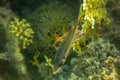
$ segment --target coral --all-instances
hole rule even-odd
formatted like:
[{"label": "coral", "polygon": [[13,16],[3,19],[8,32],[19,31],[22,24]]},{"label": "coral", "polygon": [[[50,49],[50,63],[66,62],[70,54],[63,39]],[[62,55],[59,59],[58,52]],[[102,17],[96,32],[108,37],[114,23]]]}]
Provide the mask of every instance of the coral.
[{"label": "coral", "polygon": [[5,31],[6,31],[8,24],[9,26],[9,21],[12,19],[10,18],[14,16],[14,15],[12,11],[4,7],[0,7],[0,49],[1,47],[0,52],[5,52],[6,51],[5,44],[6,46],[6,41],[9,41],[7,39],[7,35]]},{"label": "coral", "polygon": [[[82,12],[79,12],[84,14],[82,21],[81,19],[80,21],[84,22],[82,26],[83,32],[84,30],[85,34],[88,28],[94,29],[96,27],[95,24],[100,25],[102,20],[104,24],[109,24],[109,17],[108,19],[106,9],[106,5],[108,1],[109,0],[83,0],[82,9],[83,10],[79,10]],[[82,18],[80,13],[79,15],[80,17],[78,18]]]},{"label": "coral", "polygon": [[93,42],[92,42],[88,45],[87,46],[88,48],[79,55],[78,58],[74,58],[71,60],[71,64],[74,65],[73,70],[71,76],[72,79],[72,76],[76,76],[75,77],[80,79],[81,80],[95,80],[93,79],[98,80],[100,79],[105,80],[118,80],[117,76],[116,67],[115,69],[115,64],[118,60],[119,62],[120,56],[119,52],[120,53],[114,45],[109,43],[108,41],[104,41],[103,39],[98,39],[97,41]]},{"label": "coral", "polygon": [[41,79],[46,80],[52,80],[50,79],[55,80],[67,80],[69,76],[70,72],[70,67],[68,65],[64,66],[63,71],[62,71],[59,73],[55,75],[52,73],[53,68],[53,64],[51,63],[52,59],[47,57],[48,56],[44,55],[45,61],[46,62],[41,62],[39,59],[40,53],[35,53],[34,58],[33,56],[33,60],[30,61],[32,64],[33,65],[36,67],[37,67],[38,70],[36,71],[40,72],[38,73],[42,75],[38,77]]},{"label": "coral", "polygon": [[50,57],[50,59],[45,55],[44,54],[45,61],[46,59],[46,64],[45,65],[50,67],[53,68],[52,59]]},{"label": "coral", "polygon": [[41,78],[42,76],[44,80],[48,80],[50,76],[51,78],[52,75],[52,68],[51,59],[50,59],[46,56],[44,56],[44,57],[46,61],[46,63],[42,62],[41,64],[39,60],[40,59],[38,59],[40,55],[40,53],[35,53],[34,57],[32,58],[34,59],[29,61],[33,64],[31,65],[35,65],[38,69],[38,72],[41,74]]},{"label": "coral", "polygon": [[53,78],[52,71],[51,67],[50,67],[46,65],[44,64],[46,63],[40,63],[38,66],[37,64],[38,72],[41,73],[41,78],[42,76],[43,80],[47,80],[52,79],[56,80],[54,76]]},{"label": "coral", "polygon": [[61,36],[67,31],[68,31],[71,26],[72,22],[74,19],[74,11],[71,7],[66,4],[64,4],[58,1],[49,1],[51,2],[47,2],[43,5],[39,7],[34,11],[32,15],[28,17],[28,21],[30,22],[34,32],[35,32],[34,37],[34,42],[30,50],[32,49],[34,51],[33,54],[36,50],[39,51],[43,54],[47,55],[49,57],[53,57],[54,52],[55,54],[55,48],[54,50],[53,44],[55,40],[55,36],[54,33],[56,33],[60,36]]},{"label": "coral", "polygon": [[25,21],[27,20],[24,19],[20,21],[19,18],[15,18],[13,19],[15,20],[10,22],[11,33],[12,33],[19,38],[20,41],[22,45],[22,48],[26,48],[26,46],[28,46],[31,42],[32,44],[33,35],[34,33],[30,27],[30,24]]},{"label": "coral", "polygon": [[40,54],[41,53],[35,53],[33,57],[33,60],[30,60],[30,62],[33,63],[31,64],[36,66],[39,65],[39,62],[38,58]]},{"label": "coral", "polygon": [[116,61],[117,63],[120,59],[120,54],[118,53],[120,53],[114,45],[109,43],[108,41],[100,38],[96,40],[97,41],[92,42],[87,45],[88,48],[80,54],[79,55],[78,57],[74,58],[72,58],[71,63],[66,65],[63,65],[63,66],[60,72],[55,75],[52,72],[52,67],[45,64],[50,64],[46,62],[46,63],[43,62],[37,65],[37,67],[40,74],[41,72],[41,77],[45,80],[53,79],[54,80],[59,80],[57,79],[62,80],[119,80],[118,77],[117,68],[115,67],[116,65]]},{"label": "coral", "polygon": [[[0,31],[4,30],[2,31],[4,32],[1,32],[6,34],[3,34],[3,38],[1,38],[3,43],[4,43],[6,44],[0,46],[5,46],[5,51],[1,52],[0,53],[0,58],[4,60],[4,61],[6,60],[10,62],[6,62],[10,64],[12,65],[8,65],[7,63],[7,67],[13,69],[10,71],[14,70],[13,71],[15,70],[16,71],[11,74],[18,75],[17,76],[17,78],[19,78],[21,80],[29,80],[29,79],[25,63],[24,62],[24,57],[21,52],[20,42],[18,38],[19,37],[17,37],[11,33],[11,30],[9,26],[10,24],[10,20],[11,22],[14,16],[15,18],[15,14],[9,9],[3,7],[1,8],[0,9],[0,27],[3,27],[1,28],[0,29],[3,29],[1,30]],[[14,79],[14,77],[16,78],[15,76],[13,77],[10,77],[10,78],[6,76],[2,77],[9,80],[11,79],[15,80]],[[6,70],[5,70],[3,74],[1,73],[0,75],[4,75]],[[10,74],[10,73],[8,73],[9,76]],[[6,40],[3,40],[4,39]],[[6,59],[3,59],[4,58]]]},{"label": "coral", "polygon": [[83,4],[80,5],[80,8],[78,17],[78,21],[82,27],[82,31],[86,34],[85,35],[80,41],[79,39],[79,44],[76,44],[76,46],[81,45],[83,46],[84,45],[92,40],[94,40],[96,38],[100,37],[103,30],[109,27],[106,26],[110,23],[110,20],[107,15],[106,7],[108,0],[83,0]]},{"label": "coral", "polygon": [[41,63],[35,66],[38,68],[38,72],[41,74],[40,78],[42,78],[44,80],[68,80],[70,74],[70,70],[69,66],[65,66],[63,67],[67,67],[62,69],[64,70],[59,73],[55,75],[52,73],[52,67],[45,64],[50,64],[46,62],[46,63],[43,62]]},{"label": "coral", "polygon": [[80,46],[80,42],[78,41],[72,44],[73,51],[74,51],[78,54],[82,52],[82,50]]},{"label": "coral", "polygon": [[0,53],[0,60],[10,61],[10,59],[7,54],[8,53]]}]

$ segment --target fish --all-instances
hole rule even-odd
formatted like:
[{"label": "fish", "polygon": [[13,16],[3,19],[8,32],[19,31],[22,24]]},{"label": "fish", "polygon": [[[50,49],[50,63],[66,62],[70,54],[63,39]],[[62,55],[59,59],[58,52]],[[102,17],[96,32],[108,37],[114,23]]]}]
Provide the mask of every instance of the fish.
[{"label": "fish", "polygon": [[56,48],[56,53],[53,63],[53,74],[57,74],[61,68],[61,67],[66,61],[68,56],[69,56],[71,48],[73,43],[79,40],[84,36],[84,33],[81,29],[81,31],[78,29],[79,27],[77,23],[75,24],[74,24],[70,30],[64,35],[62,36],[64,37],[59,37],[56,35],[58,41],[59,42],[60,42],[59,48],[58,46],[55,46],[55,45],[57,42],[57,41],[55,42],[54,47]]}]

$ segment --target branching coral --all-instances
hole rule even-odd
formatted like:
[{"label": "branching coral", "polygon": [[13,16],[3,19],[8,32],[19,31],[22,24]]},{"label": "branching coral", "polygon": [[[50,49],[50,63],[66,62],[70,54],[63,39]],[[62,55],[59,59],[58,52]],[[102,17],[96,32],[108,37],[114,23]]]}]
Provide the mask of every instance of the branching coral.
[{"label": "branching coral", "polygon": [[[24,62],[24,57],[21,52],[20,42],[18,38],[14,35],[11,33],[11,30],[9,26],[10,25],[10,21],[14,18],[12,17],[15,17],[14,13],[9,9],[5,8],[0,8],[0,27],[2,27],[0,31],[4,30],[3,31],[3,33],[6,33],[4,34],[3,34],[2,39],[1,37],[3,43],[4,43],[6,44],[0,46],[5,46],[5,50],[4,52],[0,52],[0,58],[4,60],[9,60],[9,61],[11,65],[8,65],[7,63],[7,67],[10,68],[15,68],[10,71],[14,70],[13,71],[15,70],[17,77],[18,78],[22,80],[29,80],[29,79],[25,63]],[[4,76],[5,79],[8,79],[9,77]],[[14,80],[14,77],[11,77],[9,78]],[[6,74],[5,70],[3,74]],[[2,74],[1,72],[0,76]],[[8,75],[10,75],[9,72]],[[0,68],[3,69],[5,68]],[[13,72],[12,74],[14,74]]]},{"label": "branching coral", "polygon": [[52,59],[51,58],[49,59],[45,54],[44,58],[45,56],[46,64],[45,65],[50,67],[53,68]]},{"label": "branching coral", "polygon": [[83,0],[83,3],[81,7],[82,10],[79,10],[82,12],[79,12],[84,14],[84,16],[83,16],[81,17],[80,15],[82,14],[79,14],[80,18],[79,16],[79,19],[81,19],[83,17],[83,20],[80,20],[80,21],[84,22],[83,23],[82,27],[84,32],[86,33],[88,33],[86,31],[88,30],[86,29],[92,28],[90,29],[94,29],[95,26],[96,28],[95,24],[99,26],[100,25],[101,25],[102,20],[104,23],[105,24],[109,24],[109,20],[107,16],[106,7],[106,3],[107,5],[108,0]]},{"label": "branching coral", "polygon": [[14,21],[11,21],[10,27],[11,29],[11,33],[12,33],[19,38],[19,39],[22,44],[22,48],[26,48],[26,46],[30,44],[31,42],[32,44],[33,33],[34,35],[34,33],[30,27],[30,24],[26,22],[27,21],[23,19],[21,22],[19,19],[20,18],[14,18]]},{"label": "branching coral", "polygon": [[[110,21],[107,15],[106,6],[106,5],[108,1],[109,0],[83,0],[83,3],[80,7],[79,15],[78,18],[78,22],[80,22],[81,27],[82,25],[82,30],[85,34],[85,36],[79,41],[79,45],[84,45],[85,43],[90,41],[91,40],[92,40],[97,37],[101,36],[102,29],[103,30],[108,27],[107,26],[107,25],[111,22]],[[78,44],[75,45],[78,46]],[[106,26],[107,27],[103,27],[105,26]]]}]

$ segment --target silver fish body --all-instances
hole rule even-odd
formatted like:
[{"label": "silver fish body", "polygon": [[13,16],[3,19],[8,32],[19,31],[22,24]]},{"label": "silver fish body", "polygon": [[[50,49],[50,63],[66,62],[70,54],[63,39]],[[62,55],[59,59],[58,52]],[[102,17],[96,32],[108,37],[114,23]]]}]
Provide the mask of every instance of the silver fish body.
[{"label": "silver fish body", "polygon": [[69,56],[71,47],[74,42],[80,39],[81,39],[84,34],[83,32],[78,30],[78,28],[77,24],[72,27],[72,28],[68,33],[64,39],[60,44],[59,48],[57,50],[55,58],[53,64],[54,65],[53,74],[55,74],[59,71],[61,67],[65,62],[66,61],[68,56]]}]

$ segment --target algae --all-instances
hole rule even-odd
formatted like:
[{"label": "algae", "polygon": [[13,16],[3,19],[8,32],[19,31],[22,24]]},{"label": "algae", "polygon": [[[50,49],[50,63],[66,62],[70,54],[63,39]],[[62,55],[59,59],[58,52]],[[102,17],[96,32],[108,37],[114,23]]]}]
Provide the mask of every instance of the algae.
[{"label": "algae", "polygon": [[[31,0],[33,1],[25,0],[17,0],[13,2],[12,0],[1,0],[0,3],[0,64],[0,79],[3,80],[41,80],[120,80],[120,44],[119,46],[120,38],[120,25],[119,21],[120,17],[120,1],[118,0],[61,0]],[[58,73],[54,76],[52,72],[53,66],[52,62],[56,51],[53,46],[53,44],[55,41],[55,37],[54,32],[60,36],[64,35],[68,31],[70,30],[71,26],[77,21],[79,27],[86,35],[79,41],[73,44],[73,51],[69,58]],[[23,38],[27,38],[28,42],[24,42]],[[23,26],[27,26],[22,30]],[[22,25],[17,25],[22,22]],[[17,20],[18,24],[15,24]],[[22,33],[23,37],[20,37]],[[73,54],[76,52],[77,54]]]},{"label": "algae", "polygon": [[74,10],[69,6],[66,4],[62,4],[61,2],[57,1],[52,1],[50,2],[49,2],[41,6],[34,11],[31,16],[28,17],[28,20],[31,24],[33,31],[35,32],[34,37],[35,37],[33,41],[34,41],[32,47],[33,45],[33,49],[32,50],[36,51],[36,50],[41,52],[41,53],[51,57],[55,54],[55,50],[53,46],[53,44],[55,41],[55,37],[54,33],[56,33],[60,36],[61,36],[67,32],[70,28],[71,25],[74,20],[75,16],[74,14]]}]

